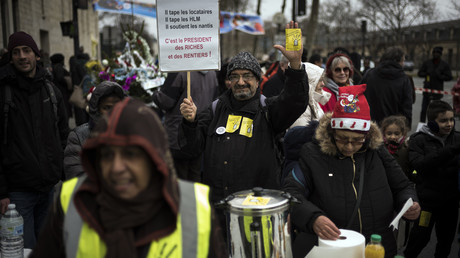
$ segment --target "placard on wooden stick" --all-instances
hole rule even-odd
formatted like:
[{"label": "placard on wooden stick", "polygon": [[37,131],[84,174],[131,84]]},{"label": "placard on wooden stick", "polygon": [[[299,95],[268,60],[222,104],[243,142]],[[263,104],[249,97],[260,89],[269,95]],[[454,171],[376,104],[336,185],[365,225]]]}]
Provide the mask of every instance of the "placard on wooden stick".
[{"label": "placard on wooden stick", "polygon": [[205,70],[220,70],[219,22],[219,9],[217,0],[202,0],[198,1],[182,0],[157,0],[157,18],[159,49],[159,67],[162,72]]}]

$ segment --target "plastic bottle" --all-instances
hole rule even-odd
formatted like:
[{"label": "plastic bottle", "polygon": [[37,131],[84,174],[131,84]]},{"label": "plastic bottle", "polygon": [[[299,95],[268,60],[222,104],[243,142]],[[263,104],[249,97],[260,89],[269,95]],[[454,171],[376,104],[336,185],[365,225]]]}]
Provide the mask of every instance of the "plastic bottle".
[{"label": "plastic bottle", "polygon": [[23,258],[24,241],[23,240],[23,219],[22,217],[15,208],[15,204],[9,204],[7,212],[3,215],[0,221],[1,227],[1,258]]},{"label": "plastic bottle", "polygon": [[365,252],[365,258],[384,258],[385,256],[385,252],[384,248],[381,244],[381,236],[377,234],[372,234],[371,237],[371,241],[366,245]]}]

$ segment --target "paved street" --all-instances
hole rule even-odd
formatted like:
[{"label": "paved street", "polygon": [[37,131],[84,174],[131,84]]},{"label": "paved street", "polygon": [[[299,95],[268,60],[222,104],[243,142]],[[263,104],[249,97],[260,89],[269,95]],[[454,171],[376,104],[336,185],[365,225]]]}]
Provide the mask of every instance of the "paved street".
[{"label": "paved street", "polygon": [[[415,132],[418,123],[420,119],[420,115],[422,99],[423,97],[421,93],[416,93],[416,101],[413,106],[413,110],[411,132]],[[416,77],[416,73],[413,73],[413,77],[414,83],[416,88],[423,88],[423,78]],[[451,80],[453,81],[445,82],[444,85],[444,90],[449,91],[449,93],[452,88],[456,81],[457,80]],[[443,100],[447,102],[452,105],[453,97],[452,95],[444,95]],[[457,116],[456,123],[456,130],[460,131],[460,123],[457,123],[459,118]],[[457,73],[453,73],[453,74],[456,79],[455,74]]]}]

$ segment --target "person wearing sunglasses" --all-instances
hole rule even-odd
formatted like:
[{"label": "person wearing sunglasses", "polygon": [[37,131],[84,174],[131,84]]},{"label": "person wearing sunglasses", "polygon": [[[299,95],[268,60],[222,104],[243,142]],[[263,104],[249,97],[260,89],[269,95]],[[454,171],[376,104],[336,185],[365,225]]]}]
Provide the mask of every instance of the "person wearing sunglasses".
[{"label": "person wearing sunglasses", "polygon": [[332,95],[329,100],[326,104],[321,104],[321,108],[322,108],[324,112],[329,112],[333,110],[338,99],[338,91],[339,87],[353,85],[353,64],[350,58],[345,54],[341,53],[337,53],[330,56],[326,64],[326,71],[327,81],[323,91],[329,92]]},{"label": "person wearing sunglasses", "polygon": [[408,179],[394,158],[390,154],[383,144],[382,135],[376,123],[371,121],[369,107],[364,94],[367,85],[356,85],[339,87],[339,99],[333,111],[325,114],[320,120],[313,139],[302,147],[299,157],[300,174],[292,172],[287,175],[283,185],[283,190],[288,192],[302,202],[294,206],[290,217],[294,227],[298,233],[293,245],[294,257],[304,257],[317,242],[319,238],[327,240],[335,240],[339,238],[342,229],[354,230],[364,235],[368,242],[371,234],[378,234],[382,236],[382,241],[387,257],[393,257],[397,252],[395,237],[389,225],[394,218],[393,214],[401,209],[406,201],[410,198],[415,202],[403,216],[410,220],[418,219],[420,208],[413,183]]}]

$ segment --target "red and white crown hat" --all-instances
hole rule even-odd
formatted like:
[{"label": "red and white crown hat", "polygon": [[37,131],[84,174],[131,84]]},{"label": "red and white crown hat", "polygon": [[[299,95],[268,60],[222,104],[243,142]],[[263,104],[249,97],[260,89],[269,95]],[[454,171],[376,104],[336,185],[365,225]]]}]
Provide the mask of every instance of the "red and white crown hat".
[{"label": "red and white crown hat", "polygon": [[357,131],[362,131],[366,132],[369,131],[371,122],[370,115],[370,109],[367,101],[364,95],[366,88],[366,84],[360,85],[347,86],[339,87],[339,97],[337,102],[335,106],[331,121],[331,127],[334,129],[341,129]]}]

